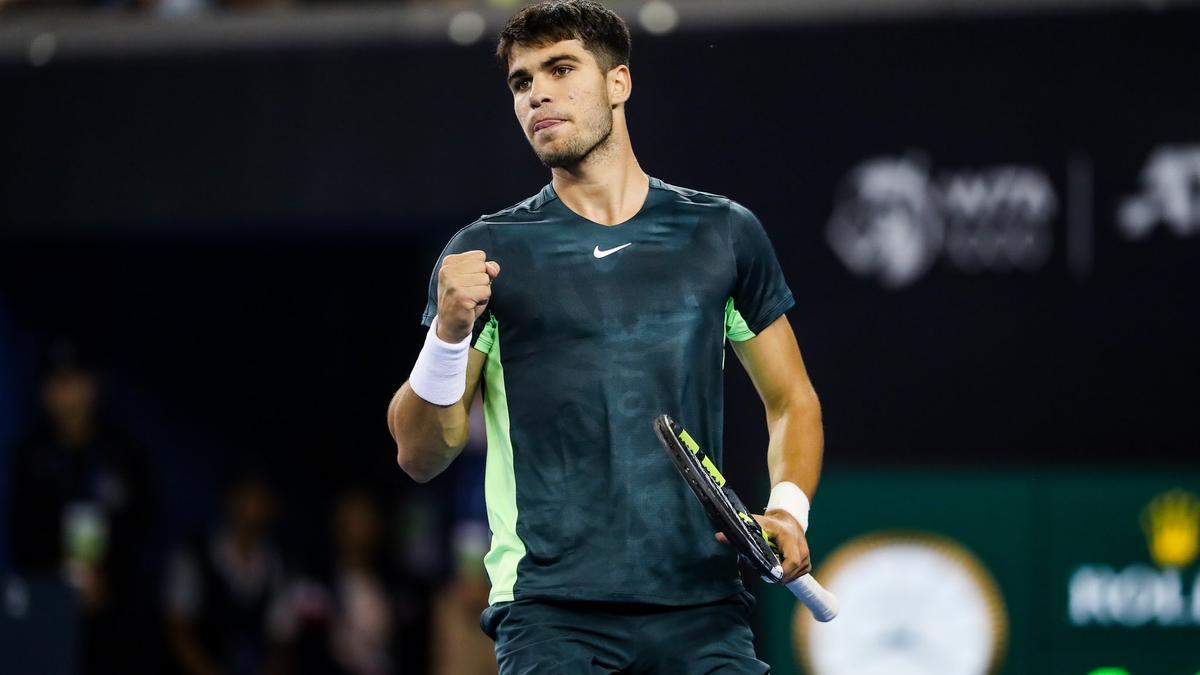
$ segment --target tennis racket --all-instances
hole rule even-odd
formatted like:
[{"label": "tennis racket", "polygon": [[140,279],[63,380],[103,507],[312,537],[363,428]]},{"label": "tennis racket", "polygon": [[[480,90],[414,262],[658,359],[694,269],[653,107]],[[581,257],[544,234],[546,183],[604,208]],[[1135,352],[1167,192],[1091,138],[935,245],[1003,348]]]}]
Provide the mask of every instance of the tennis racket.
[{"label": "tennis racket", "polygon": [[[724,477],[691,436],[667,415],[662,415],[654,420],[655,432],[676,467],[700,502],[713,525],[724,534],[734,548],[768,582],[779,583],[784,573],[777,550],[735,492],[727,485]],[[809,608],[818,621],[827,622],[837,616],[839,604],[836,597],[825,589],[808,573],[785,585],[795,596]]]}]

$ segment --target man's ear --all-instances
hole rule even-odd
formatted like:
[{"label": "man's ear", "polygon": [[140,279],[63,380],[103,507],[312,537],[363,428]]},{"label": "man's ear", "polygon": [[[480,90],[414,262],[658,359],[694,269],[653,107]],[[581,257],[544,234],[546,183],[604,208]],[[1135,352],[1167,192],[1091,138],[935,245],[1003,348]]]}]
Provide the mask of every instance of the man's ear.
[{"label": "man's ear", "polygon": [[624,65],[617,65],[608,72],[607,81],[610,101],[613,107],[624,104],[629,98],[632,90],[632,81],[630,72],[628,66]]}]

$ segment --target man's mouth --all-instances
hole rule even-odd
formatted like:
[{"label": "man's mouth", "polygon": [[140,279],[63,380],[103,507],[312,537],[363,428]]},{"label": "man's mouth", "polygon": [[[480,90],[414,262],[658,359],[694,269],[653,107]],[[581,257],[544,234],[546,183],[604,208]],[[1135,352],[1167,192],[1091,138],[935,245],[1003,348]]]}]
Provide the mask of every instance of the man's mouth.
[{"label": "man's mouth", "polygon": [[564,122],[562,119],[544,119],[535,124],[533,128],[534,134],[553,128]]}]

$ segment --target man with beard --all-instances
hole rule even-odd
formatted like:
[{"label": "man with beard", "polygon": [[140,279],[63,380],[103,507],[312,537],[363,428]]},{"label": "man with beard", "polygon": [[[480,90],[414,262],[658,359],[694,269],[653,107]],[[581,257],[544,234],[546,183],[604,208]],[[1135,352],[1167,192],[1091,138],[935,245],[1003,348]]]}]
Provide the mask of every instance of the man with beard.
[{"label": "man with beard", "polygon": [[671,413],[721,462],[724,344],[729,339],[763,400],[770,434],[768,457],[773,495],[761,522],[783,551],[786,582],[810,570],[806,516],[820,473],[823,440],[819,406],[785,313],[794,303],[769,240],[753,213],[725,197],[672,186],[643,172],[632,151],[624,110],[632,89],[629,30],[617,15],[590,0],[553,0],[521,9],[502,29],[497,53],[511,90],[517,119],[539,160],[551,169],[552,181],[535,196],[464,227],[450,240],[432,275],[423,323],[431,328],[409,380],[394,395],[388,416],[401,467],[417,481],[427,481],[445,469],[467,442],[469,401],[482,382],[488,442],[485,490],[493,542],[484,560],[493,586],[481,626],[495,640],[501,673],[688,672],[763,673],[769,668],[755,657],[748,617],[753,600],[742,587],[734,552],[723,546],[654,436],[652,418]]}]

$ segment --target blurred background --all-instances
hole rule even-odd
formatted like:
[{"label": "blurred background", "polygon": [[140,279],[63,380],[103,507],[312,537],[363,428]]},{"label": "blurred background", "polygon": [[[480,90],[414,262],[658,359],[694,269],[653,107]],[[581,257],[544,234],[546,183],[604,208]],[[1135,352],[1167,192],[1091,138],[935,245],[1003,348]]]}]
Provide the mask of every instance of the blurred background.
[{"label": "blurred background", "polygon": [[[64,673],[490,673],[496,666],[476,620],[487,599],[481,445],[470,447],[445,475],[419,486],[398,470],[383,414],[420,350],[426,283],[440,249],[457,228],[537,192],[549,179],[513,122],[510,97],[491,57],[496,31],[519,2],[360,2],[325,0],[0,0],[0,671],[17,675]],[[642,166],[667,182],[732,196],[760,215],[798,301],[789,315],[824,407],[827,468],[809,534],[819,577],[843,598],[842,617],[819,627],[783,592],[755,582],[760,653],[780,673],[1189,675],[1200,671],[1200,436],[1197,413],[1200,354],[1200,3],[1159,0],[857,0],[853,2],[684,0],[613,3],[634,30],[630,127]],[[751,502],[766,503],[765,428],[755,391],[738,367],[727,373],[726,474]]]}]

